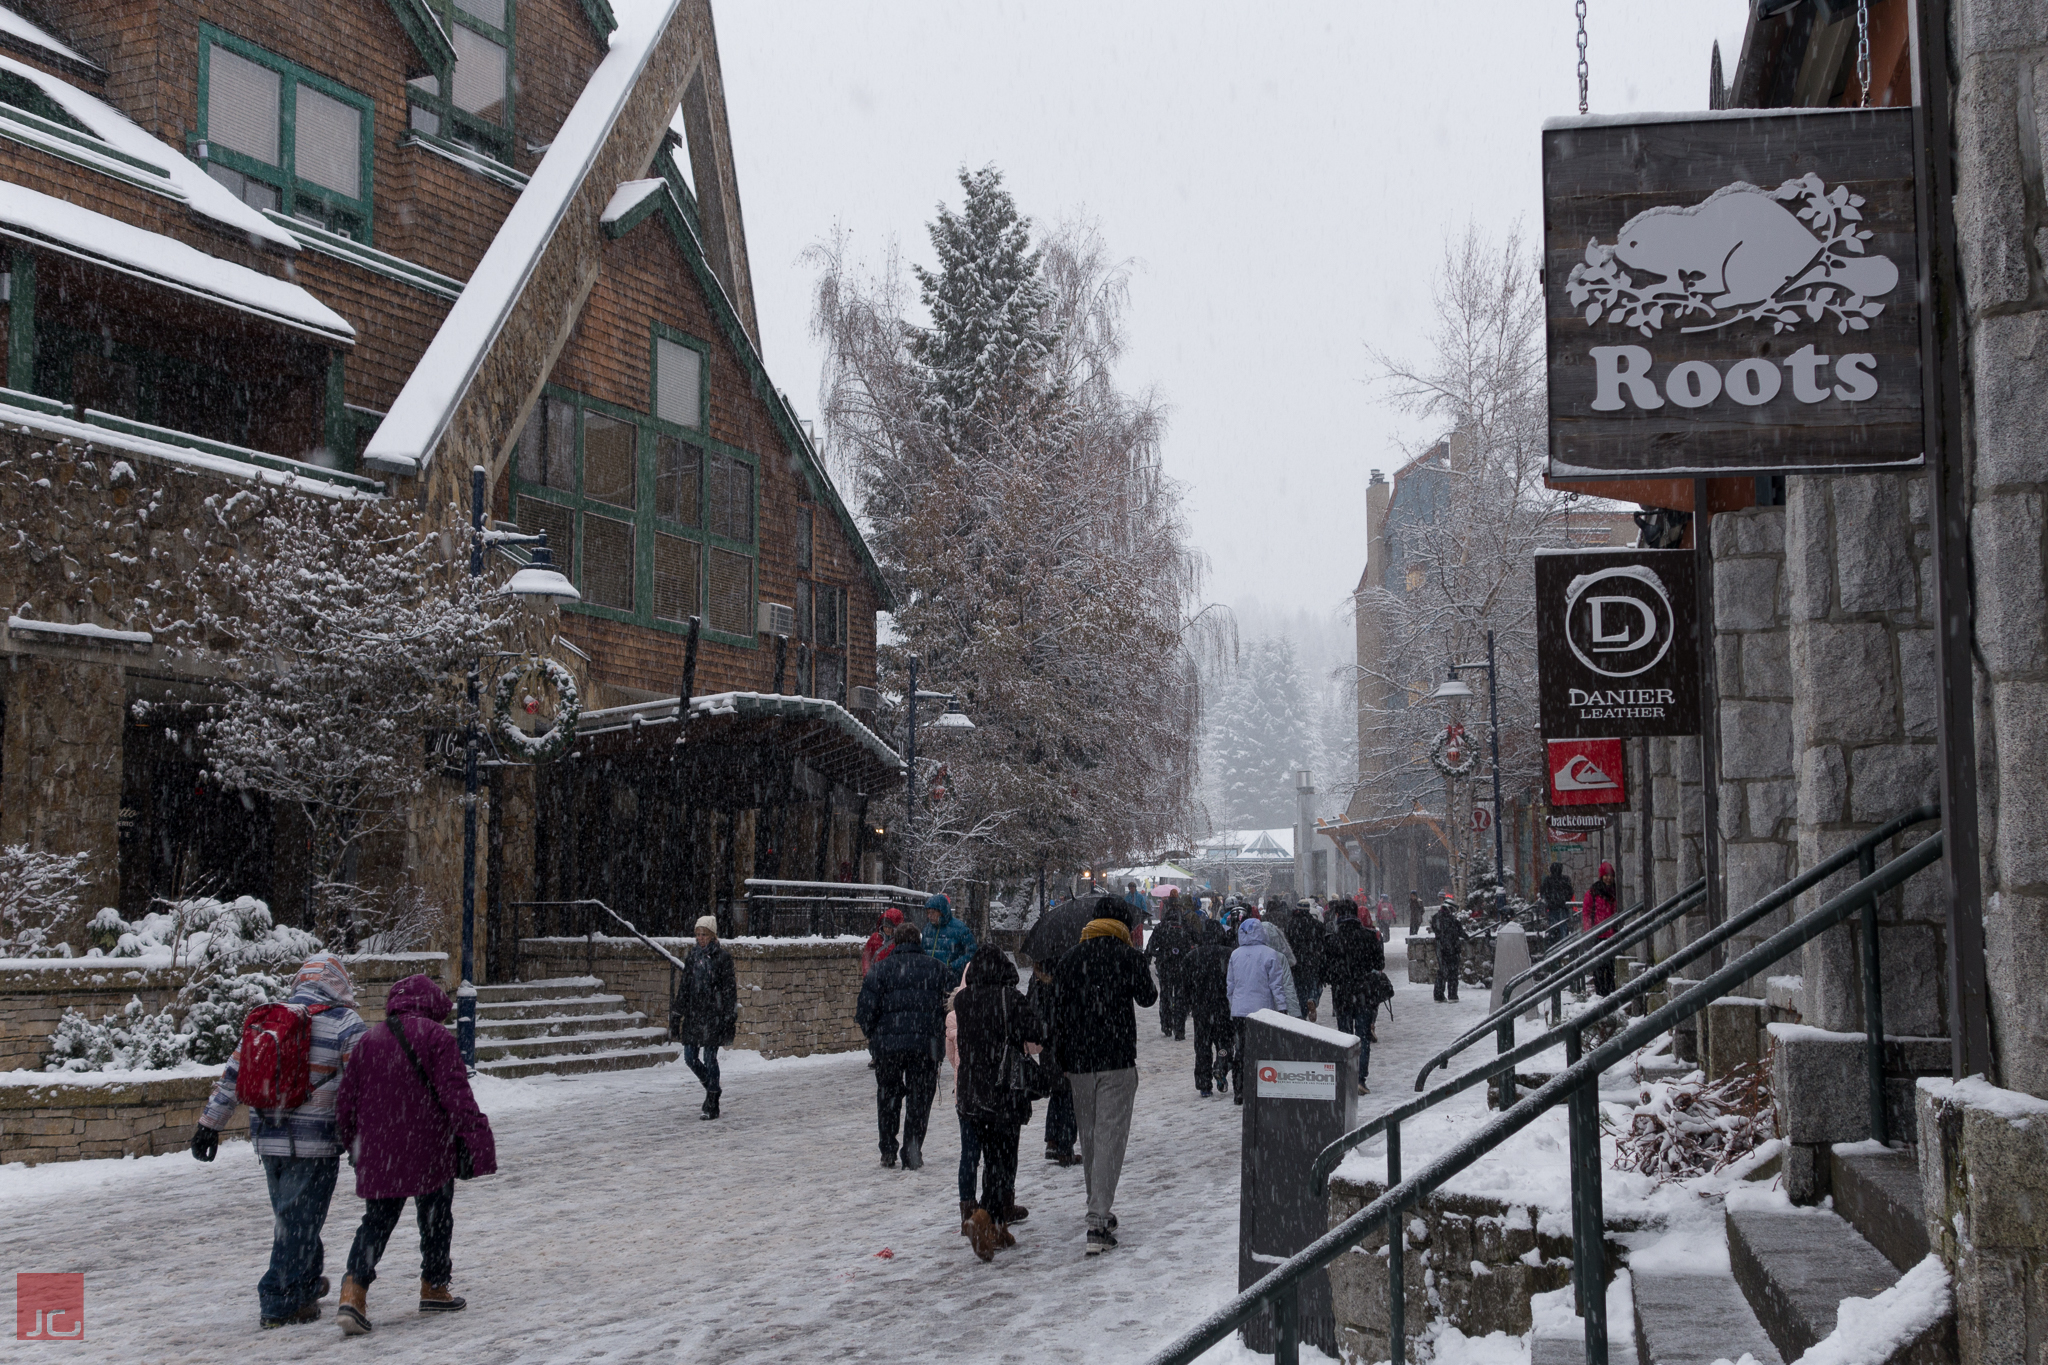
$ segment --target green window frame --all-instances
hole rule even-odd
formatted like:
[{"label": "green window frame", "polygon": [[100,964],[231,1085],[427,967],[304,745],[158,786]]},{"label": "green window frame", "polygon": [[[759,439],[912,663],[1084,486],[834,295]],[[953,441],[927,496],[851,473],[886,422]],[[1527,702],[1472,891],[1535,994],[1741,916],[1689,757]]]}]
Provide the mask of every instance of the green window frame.
[{"label": "green window frame", "polygon": [[425,0],[451,38],[458,57],[452,69],[408,81],[409,125],[414,130],[474,148],[509,166],[514,162],[516,115],[517,0]]},{"label": "green window frame", "polygon": [[[550,384],[529,417],[511,461],[513,517],[523,532],[547,531],[555,562],[575,583],[585,599],[564,609],[673,633],[687,633],[689,617],[698,616],[708,639],[758,648],[760,460],[749,452],[710,438],[701,428],[708,405],[708,381],[699,381],[696,428],[653,415],[660,408],[659,342],[680,342],[708,362],[709,345],[668,328],[657,329],[648,413],[637,412]],[[630,467],[619,460],[620,429],[631,431]]]},{"label": "green window frame", "polygon": [[[210,24],[200,24],[198,130],[193,141],[208,174],[256,209],[272,209],[367,244],[371,244],[375,138],[373,99]],[[275,81],[276,128],[260,115],[226,127],[215,116],[214,95],[268,85],[267,76]],[[352,127],[355,143],[352,157],[341,138]],[[258,89],[259,98],[269,98],[269,90]]]}]

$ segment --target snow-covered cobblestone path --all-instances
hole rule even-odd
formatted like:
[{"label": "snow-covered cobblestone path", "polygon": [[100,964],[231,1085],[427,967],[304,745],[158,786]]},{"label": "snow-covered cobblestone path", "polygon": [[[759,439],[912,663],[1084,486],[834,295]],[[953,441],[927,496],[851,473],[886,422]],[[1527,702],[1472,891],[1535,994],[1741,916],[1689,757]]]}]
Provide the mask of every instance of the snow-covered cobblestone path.
[{"label": "snow-covered cobblestone path", "polygon": [[[86,1272],[88,1336],[66,1359],[135,1362],[299,1361],[520,1363],[581,1361],[808,1362],[1130,1361],[1143,1356],[1235,1291],[1240,1109],[1224,1098],[1200,1099],[1192,1084],[1191,1044],[1164,1040],[1148,1010],[1139,1022],[1141,1083],[1119,1203],[1121,1247],[1093,1264],[1084,1260],[1082,1172],[1042,1161],[1042,1103],[1025,1133],[1017,1197],[1032,1210],[1015,1247],[983,1266],[956,1231],[957,1122],[950,1108],[950,1073],[943,1073],[922,1172],[885,1171],[877,1162],[872,1081],[863,1053],[765,1062],[744,1053],[726,1059],[724,1118],[698,1122],[699,1087],[681,1065],[606,1076],[480,1083],[478,1096],[495,1121],[502,1174],[462,1186],[456,1199],[455,1288],[471,1302],[464,1314],[424,1319],[414,1311],[418,1251],[410,1210],[390,1244],[369,1301],[376,1333],[344,1342],[332,1319],[267,1334],[257,1328],[253,1287],[268,1257],[269,1212],[260,1169],[245,1143],[227,1143],[210,1167],[183,1155],[0,1170],[0,1270]],[[1383,1020],[1364,1117],[1405,1097],[1419,1063],[1483,1009],[1484,992],[1468,990],[1463,1004],[1435,1006],[1394,960],[1395,1018]],[[326,1231],[328,1274],[338,1283],[360,1209],[345,1165]]]}]

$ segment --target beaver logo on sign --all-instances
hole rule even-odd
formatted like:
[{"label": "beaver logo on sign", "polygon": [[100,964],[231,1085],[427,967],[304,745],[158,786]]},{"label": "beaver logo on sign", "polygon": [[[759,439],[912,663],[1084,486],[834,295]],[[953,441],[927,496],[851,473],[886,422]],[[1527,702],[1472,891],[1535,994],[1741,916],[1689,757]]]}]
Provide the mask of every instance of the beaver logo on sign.
[{"label": "beaver logo on sign", "polygon": [[1626,221],[1613,243],[1588,242],[1584,261],[1569,273],[1568,298],[1591,326],[1601,320],[1633,326],[1646,337],[1673,321],[1681,332],[1713,331],[1744,320],[1769,321],[1775,334],[1826,318],[1841,333],[1864,330],[1885,306],[1875,301],[1898,286],[1899,268],[1885,256],[1864,254],[1873,232],[1862,226],[1864,198],[1839,185],[1832,192],[1811,172],[1770,191],[1742,181],[1727,185],[1692,207],[1658,206]]},{"label": "beaver logo on sign", "polygon": [[1565,595],[1565,635],[1573,653],[1584,666],[1608,678],[1631,678],[1653,668],[1669,651],[1675,637],[1675,617],[1670,597],[1658,572],[1643,564],[1624,564],[1572,577]]}]

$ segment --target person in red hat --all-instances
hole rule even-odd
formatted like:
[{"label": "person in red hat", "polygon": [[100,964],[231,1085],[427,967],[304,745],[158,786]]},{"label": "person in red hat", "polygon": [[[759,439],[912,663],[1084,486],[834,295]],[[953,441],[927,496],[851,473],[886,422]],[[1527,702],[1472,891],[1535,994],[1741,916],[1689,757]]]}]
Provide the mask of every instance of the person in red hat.
[{"label": "person in red hat", "polygon": [[[1582,902],[1582,927],[1589,931],[1611,918],[1617,909],[1613,863],[1603,861],[1599,866],[1597,879],[1587,890]],[[1594,988],[1601,996],[1615,991],[1614,959],[1610,956],[1593,971]],[[1600,934],[1603,939],[1612,937],[1612,929]]]},{"label": "person in red hat", "polygon": [[860,955],[863,977],[879,962],[886,959],[894,947],[893,937],[895,928],[903,924],[905,919],[903,911],[895,907],[889,907],[882,915],[876,931],[869,936]]}]

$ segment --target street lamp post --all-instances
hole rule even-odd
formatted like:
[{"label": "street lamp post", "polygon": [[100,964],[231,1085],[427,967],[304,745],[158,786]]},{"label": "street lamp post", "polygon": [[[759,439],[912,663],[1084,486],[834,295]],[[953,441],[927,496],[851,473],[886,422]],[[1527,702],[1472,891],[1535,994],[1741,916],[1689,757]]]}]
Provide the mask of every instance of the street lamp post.
[{"label": "street lamp post", "polygon": [[[475,883],[477,832],[476,814],[480,763],[480,660],[472,658],[467,678],[464,753],[464,830],[460,983],[457,994],[457,1042],[466,1068],[475,1070],[476,990],[474,984]],[[474,466],[471,477],[471,548],[468,571],[473,580],[483,576],[487,546],[494,544],[528,544],[534,547],[529,564],[515,573],[502,592],[552,603],[579,600],[581,594],[553,567],[544,532],[533,534],[485,531],[486,468]]]},{"label": "street lamp post", "polygon": [[973,721],[959,710],[958,694],[954,692],[922,691],[917,687],[919,659],[910,655],[905,734],[906,818],[904,833],[903,874],[906,884],[914,885],[912,842],[916,809],[916,746],[917,704],[920,699],[946,701],[948,709],[933,723],[940,728],[957,729],[974,729]]},{"label": "street lamp post", "polygon": [[1432,692],[1431,699],[1445,701],[1472,698],[1475,694],[1458,676],[1461,670],[1484,669],[1488,677],[1488,690],[1493,798],[1493,827],[1495,850],[1496,896],[1496,917],[1504,915],[1506,898],[1504,871],[1504,849],[1501,825],[1501,778],[1499,766],[1499,735],[1494,632],[1486,633],[1487,656],[1484,662],[1450,664],[1448,680]]}]

